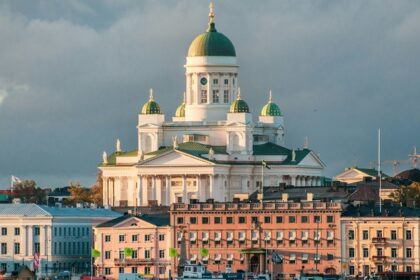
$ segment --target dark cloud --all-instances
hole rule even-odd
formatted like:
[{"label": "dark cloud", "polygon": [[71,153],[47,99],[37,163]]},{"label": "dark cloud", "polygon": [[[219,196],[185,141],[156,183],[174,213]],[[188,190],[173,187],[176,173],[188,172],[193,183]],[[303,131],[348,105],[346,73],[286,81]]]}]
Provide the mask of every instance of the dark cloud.
[{"label": "dark cloud", "polygon": [[[112,151],[116,137],[121,138],[124,149],[135,148],[137,114],[148,95],[148,88],[153,87],[158,101],[169,119],[182,98],[185,84],[183,64],[188,46],[192,39],[207,27],[208,1],[109,1],[5,1],[0,4],[0,111],[0,186],[8,187],[9,175],[37,179],[41,184],[59,186],[78,179],[87,184],[92,182],[103,150]],[[420,147],[420,80],[417,75],[420,71],[420,2],[414,1],[216,1],[216,27],[234,41],[240,62],[240,82],[243,94],[255,116],[266,101],[269,88],[285,116],[288,147],[301,147],[305,136],[309,137],[311,147],[319,153],[328,166],[325,174],[330,176],[351,165],[368,166],[376,157],[376,129],[382,127],[384,159],[406,159],[414,144]]]}]

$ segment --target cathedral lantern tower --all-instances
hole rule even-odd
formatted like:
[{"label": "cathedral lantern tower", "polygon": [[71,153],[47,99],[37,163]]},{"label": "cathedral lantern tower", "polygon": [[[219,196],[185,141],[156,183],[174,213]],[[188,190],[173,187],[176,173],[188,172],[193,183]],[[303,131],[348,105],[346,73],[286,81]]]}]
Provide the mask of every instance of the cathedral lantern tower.
[{"label": "cathedral lantern tower", "polygon": [[238,70],[238,66],[235,49],[231,41],[223,34],[217,31],[214,20],[213,3],[210,4],[209,22],[207,30],[196,37],[192,42],[189,48],[185,66],[186,70],[186,89],[185,112],[185,121],[197,121],[210,122],[224,120],[231,104],[235,99],[238,83],[237,78]]}]

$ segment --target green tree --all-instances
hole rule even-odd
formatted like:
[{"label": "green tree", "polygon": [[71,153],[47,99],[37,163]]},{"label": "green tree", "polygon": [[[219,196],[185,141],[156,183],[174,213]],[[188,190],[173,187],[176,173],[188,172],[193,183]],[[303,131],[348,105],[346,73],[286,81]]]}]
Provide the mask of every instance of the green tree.
[{"label": "green tree", "polygon": [[30,203],[45,204],[46,202],[46,194],[45,190],[41,189],[42,188],[37,187],[36,182],[33,180],[23,180],[22,182],[18,183],[15,184],[13,191],[13,198],[18,198],[20,199],[22,203]]},{"label": "green tree", "polygon": [[402,186],[398,189],[392,193],[390,194],[390,198],[394,200],[394,201],[398,203],[402,203],[405,207],[407,205],[407,201],[412,200],[414,200],[416,207],[420,207],[420,183],[415,182],[408,186]]}]

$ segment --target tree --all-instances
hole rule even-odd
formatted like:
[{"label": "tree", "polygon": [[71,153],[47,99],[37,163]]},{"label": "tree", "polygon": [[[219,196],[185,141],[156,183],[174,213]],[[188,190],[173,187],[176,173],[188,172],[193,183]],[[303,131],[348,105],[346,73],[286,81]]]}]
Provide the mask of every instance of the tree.
[{"label": "tree", "polygon": [[398,189],[397,190],[390,194],[390,198],[394,200],[394,201],[406,206],[407,205],[407,201],[412,200],[414,200],[416,207],[420,206],[420,183],[414,181],[411,185],[407,186],[402,186]]},{"label": "tree", "polygon": [[17,183],[14,185],[13,194],[13,198],[18,198],[20,199],[22,203],[28,203],[45,204],[46,202],[46,191],[36,186],[36,182],[33,180],[24,180],[21,182]]},{"label": "tree", "polygon": [[102,206],[103,198],[103,193],[102,176],[102,172],[99,172],[97,173],[96,182],[91,186],[90,191],[90,198],[91,202],[96,204],[100,206]]},{"label": "tree", "polygon": [[70,182],[70,187],[69,191],[72,198],[72,201],[75,203],[90,203],[90,193],[88,189],[82,187],[78,181],[74,181]]}]

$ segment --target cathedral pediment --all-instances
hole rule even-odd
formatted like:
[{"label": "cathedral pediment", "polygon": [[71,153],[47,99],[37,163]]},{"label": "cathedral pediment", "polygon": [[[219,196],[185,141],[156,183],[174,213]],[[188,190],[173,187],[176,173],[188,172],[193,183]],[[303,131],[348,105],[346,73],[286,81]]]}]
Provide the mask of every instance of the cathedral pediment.
[{"label": "cathedral pediment", "polygon": [[198,156],[192,155],[175,149],[151,158],[146,159],[138,164],[140,166],[178,166],[176,167],[183,166],[195,166],[193,167],[202,166],[211,166],[215,165],[214,163]]},{"label": "cathedral pediment", "polygon": [[321,161],[317,155],[312,152],[309,152],[298,164],[298,165],[303,166],[307,166],[323,168],[325,167],[325,164]]}]

